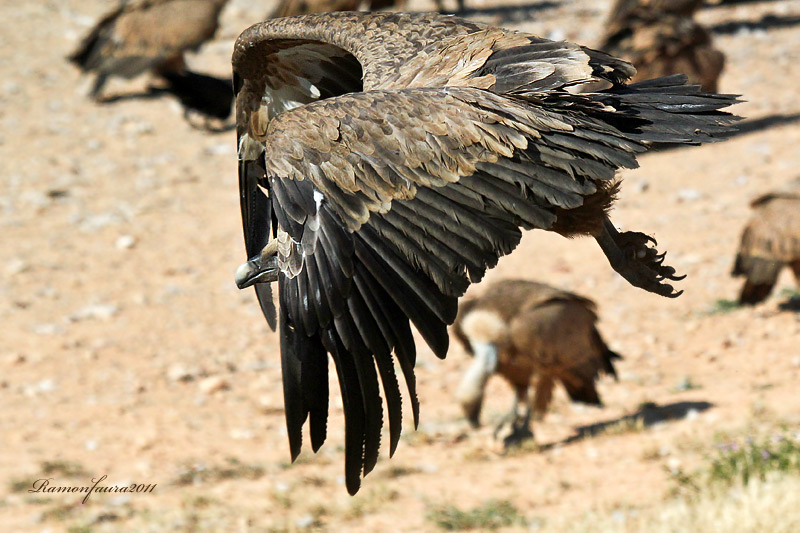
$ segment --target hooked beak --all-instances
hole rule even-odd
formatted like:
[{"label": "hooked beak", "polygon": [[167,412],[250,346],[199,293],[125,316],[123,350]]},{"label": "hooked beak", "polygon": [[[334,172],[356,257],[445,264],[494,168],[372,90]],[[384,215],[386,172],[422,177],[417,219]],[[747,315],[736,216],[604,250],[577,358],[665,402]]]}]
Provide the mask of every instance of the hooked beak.
[{"label": "hooked beak", "polygon": [[273,244],[274,240],[266,246],[259,255],[252,258],[238,267],[235,274],[235,280],[238,288],[243,289],[251,286],[257,283],[270,283],[278,280],[278,276],[280,269],[278,265],[277,246]]}]

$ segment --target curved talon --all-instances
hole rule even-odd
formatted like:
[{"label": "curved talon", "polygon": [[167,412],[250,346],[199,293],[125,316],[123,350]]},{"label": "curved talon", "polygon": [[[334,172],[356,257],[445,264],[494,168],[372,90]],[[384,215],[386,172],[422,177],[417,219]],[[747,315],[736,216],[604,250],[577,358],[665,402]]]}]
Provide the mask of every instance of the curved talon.
[{"label": "curved talon", "polygon": [[664,265],[667,252],[659,253],[657,249],[649,245],[657,245],[656,239],[648,235],[637,232],[629,232],[619,233],[607,219],[604,224],[603,232],[596,238],[613,268],[628,281],[633,285],[660,295],[673,298],[679,296],[684,291],[677,291],[664,280],[677,281],[684,279],[685,275],[678,276],[674,267]]}]

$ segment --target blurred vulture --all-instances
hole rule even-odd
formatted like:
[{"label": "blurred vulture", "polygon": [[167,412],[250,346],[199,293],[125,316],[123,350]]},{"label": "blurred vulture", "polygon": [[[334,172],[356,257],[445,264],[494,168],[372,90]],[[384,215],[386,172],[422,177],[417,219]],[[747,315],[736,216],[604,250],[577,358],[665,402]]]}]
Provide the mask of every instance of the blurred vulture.
[{"label": "blurred vulture", "polygon": [[101,100],[101,90],[109,77],[114,76],[129,79],[149,71],[165,80],[167,84],[166,90],[176,95],[187,108],[196,110],[211,117],[223,119],[230,115],[233,97],[230,81],[188,71],[184,61],[184,52],[196,50],[206,41],[213,37],[218,27],[218,17],[227,0],[132,0],[123,2],[103,17],[68,58],[85,72],[93,72],[97,75],[90,95],[96,100]]},{"label": "blurred vulture", "polygon": [[[595,304],[589,299],[539,283],[521,280],[506,280],[489,285],[481,297],[462,302],[453,328],[454,335],[474,358],[473,364],[465,374],[457,393],[466,417],[474,427],[478,426],[485,387],[491,374],[497,373],[509,382],[516,394],[509,418],[513,432],[505,441],[510,443],[534,436],[530,428],[531,413],[541,420],[549,406],[556,382],[561,382],[572,401],[602,405],[594,384],[600,370],[617,377],[611,360],[621,357],[607,347],[596,328]],[[528,396],[530,387],[534,390],[533,397]]]},{"label": "blurred vulture", "polygon": [[724,64],[724,55],[713,47],[709,32],[693,20],[694,13],[702,4],[704,0],[618,0],[612,9],[608,22],[605,37],[599,49],[630,61],[638,71],[633,81],[645,80],[656,77],[682,73],[688,76],[689,83],[702,85],[703,90],[713,92],[717,90],[718,80]]},{"label": "blurred vulture", "polygon": [[788,265],[792,270],[799,287],[800,285],[800,178],[780,189],[759,197],[750,204],[754,212],[742,234],[740,247],[736,257],[732,275],[746,277],[739,299],[739,303],[753,305],[766,299],[773,289],[781,270]]},{"label": "blurred vulture", "polygon": [[[614,171],[637,166],[636,155],[647,149],[647,141],[697,143],[717,140],[729,132],[732,116],[719,110],[737,101],[734,96],[702,94],[680,75],[627,86],[631,65],[589,48],[437,14],[338,12],[266,21],[244,31],[234,47],[233,64],[238,129],[240,201],[248,260],[235,275],[240,288],[254,285],[265,316],[273,324],[276,316],[269,283],[277,281],[285,409],[292,458],[300,453],[303,426],[308,420],[312,450],[317,451],[326,438],[328,405],[328,353],[333,359],[342,391],[345,416],[345,478],[352,494],[377,463],[384,413],[378,380],[382,381],[389,421],[389,454],[395,451],[401,432],[401,399],[392,354],[396,357],[408,385],[414,423],[418,423],[413,325],[437,357],[444,357],[448,348],[447,326],[456,319],[458,297],[519,243],[522,229],[543,229],[567,236],[592,235],[615,270],[632,284],[663,296],[679,295],[667,281],[679,279],[642,233],[617,231],[607,216],[618,189]],[[573,91],[603,79],[609,89],[584,95]]]},{"label": "blurred vulture", "polygon": [[[357,11],[362,4],[362,0],[281,0],[278,5],[267,18],[276,18],[318,13],[341,11]],[[408,0],[365,0],[364,5],[367,10],[374,11],[390,8],[401,11],[405,8]],[[438,12],[444,12],[444,5],[443,0],[435,0]],[[458,12],[464,12],[464,0],[457,0]]]},{"label": "blurred vulture", "polygon": [[[358,9],[363,0],[281,0],[276,8],[267,18],[276,18],[294,16],[298,15],[340,11],[354,11]],[[368,10],[373,11],[393,7],[403,10],[407,0],[367,0],[364,5]]]}]

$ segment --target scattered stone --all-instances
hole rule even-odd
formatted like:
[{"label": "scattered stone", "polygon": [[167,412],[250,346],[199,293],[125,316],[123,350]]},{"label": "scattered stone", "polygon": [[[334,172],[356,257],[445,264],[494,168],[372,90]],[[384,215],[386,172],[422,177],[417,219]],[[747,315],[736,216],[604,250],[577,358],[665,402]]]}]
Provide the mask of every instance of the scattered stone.
[{"label": "scattered stone", "polygon": [[234,153],[234,144],[226,142],[212,145],[205,147],[204,152],[209,155],[230,155]]},{"label": "scattered stone", "polygon": [[122,222],[121,217],[114,213],[110,212],[104,212],[106,213],[88,214],[76,217],[72,222],[77,225],[82,232],[89,233],[95,233],[111,225],[116,225]]},{"label": "scattered stone", "polygon": [[295,524],[298,529],[306,529],[312,527],[315,523],[315,518],[310,514],[306,514],[296,519]]},{"label": "scattered stone", "polygon": [[12,276],[23,273],[29,270],[30,266],[28,262],[20,258],[14,258],[7,262],[6,268],[6,272],[8,276]]},{"label": "scattered stone", "polygon": [[56,389],[56,385],[53,379],[43,379],[36,384],[36,390],[43,393],[50,392]]},{"label": "scattered stone", "polygon": [[230,431],[230,437],[235,440],[250,440],[254,438],[254,432],[248,429],[238,428],[239,429],[234,429]]},{"label": "scattered stone", "polygon": [[228,390],[231,386],[223,376],[211,376],[204,379],[199,382],[198,387],[201,392],[208,395],[224,390]]},{"label": "scattered stone", "polygon": [[643,179],[635,182],[632,188],[634,192],[641,194],[647,192],[650,188],[650,183],[647,179]]},{"label": "scattered stone", "polygon": [[167,371],[167,378],[173,382],[186,382],[194,380],[200,372],[196,369],[187,369],[185,366],[178,363],[171,365]]},{"label": "scattered stone", "polygon": [[43,324],[37,324],[32,327],[33,332],[38,335],[53,335],[60,334],[64,332],[64,328],[57,324],[49,323]]},{"label": "scattered stone", "polygon": [[122,235],[116,239],[115,243],[115,247],[121,250],[126,249],[130,249],[134,247],[136,243],[136,238],[130,235]]},{"label": "scattered stone", "polygon": [[12,365],[17,365],[26,362],[26,355],[19,353],[10,353],[5,359],[7,364]]},{"label": "scattered stone", "polygon": [[119,312],[119,307],[113,304],[96,304],[84,307],[72,315],[67,318],[71,322],[75,322],[83,320],[90,320],[95,319],[104,320],[108,320]]},{"label": "scattered stone", "polygon": [[687,203],[696,201],[704,197],[703,196],[702,193],[695,189],[680,189],[676,195],[676,199],[678,203]]}]

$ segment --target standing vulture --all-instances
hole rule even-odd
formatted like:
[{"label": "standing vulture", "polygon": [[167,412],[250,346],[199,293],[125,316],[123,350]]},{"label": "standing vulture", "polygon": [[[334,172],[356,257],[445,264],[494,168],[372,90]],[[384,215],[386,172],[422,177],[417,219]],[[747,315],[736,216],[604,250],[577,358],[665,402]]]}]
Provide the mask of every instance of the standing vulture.
[{"label": "standing vulture", "polygon": [[[520,242],[521,228],[550,230],[565,236],[592,235],[615,270],[632,284],[664,296],[679,295],[665,280],[679,279],[642,233],[617,231],[607,216],[617,192],[616,169],[636,167],[636,155],[646,150],[648,141],[694,143],[718,140],[730,130],[731,115],[719,110],[737,101],[734,96],[702,94],[680,75],[626,86],[634,70],[628,63],[587,48],[438,14],[336,12],[266,21],[246,29],[234,44],[233,65],[238,134],[240,194],[247,257],[235,274],[239,288],[254,285],[266,318],[275,323],[269,283],[277,281],[285,410],[292,458],[301,452],[302,427],[308,419],[313,451],[325,441],[328,407],[327,356],[333,357],[342,392],[345,415],[345,466],[347,490],[354,494],[378,460],[383,414],[378,375],[383,385],[389,421],[389,452],[394,454],[401,432],[401,399],[391,354],[395,356],[408,385],[414,422],[419,418],[414,376],[415,348],[411,322],[436,355],[444,358],[448,347],[447,325],[456,319],[458,297]],[[607,90],[582,94],[576,91],[583,84],[605,80]]]},{"label": "standing vulture", "polygon": [[229,81],[187,71],[184,59],[184,52],[196,50],[206,41],[213,37],[218,27],[218,17],[227,0],[132,0],[122,2],[100,20],[68,58],[83,71],[97,73],[90,95],[96,100],[101,100],[101,91],[109,76],[116,76],[130,79],[150,70],[167,82],[169,91],[177,95],[186,106],[213,117],[225,119],[230,113],[233,96]]},{"label": "standing vulture", "polygon": [[656,77],[682,73],[688,76],[689,83],[702,85],[703,90],[713,92],[717,90],[718,80],[724,65],[724,54],[713,47],[711,36],[707,30],[693,20],[693,16],[704,0],[617,0],[606,24],[606,33],[600,49],[630,61],[637,70],[637,75],[633,77],[633,81],[645,80]]},{"label": "standing vulture", "polygon": [[[483,296],[462,302],[453,329],[454,335],[474,358],[459,387],[457,395],[467,418],[473,426],[478,427],[485,388],[490,376],[496,372],[508,381],[516,393],[509,418],[513,433],[505,441],[509,443],[531,437],[530,420],[532,412],[539,419],[543,417],[550,403],[555,382],[562,382],[571,400],[596,405],[602,405],[595,384],[600,370],[617,377],[612,361],[621,357],[607,347],[595,326],[597,319],[594,302],[586,298],[539,283],[522,280],[504,280],[488,286]],[[529,388],[535,389],[533,396],[529,397]]]},{"label": "standing vulture", "polygon": [[742,233],[740,246],[736,257],[732,275],[746,277],[739,299],[739,303],[753,305],[766,299],[771,292],[783,267],[787,265],[791,268],[800,287],[800,178],[780,189],[757,198],[751,203],[754,213]]},{"label": "standing vulture", "polygon": [[[267,18],[276,18],[308,14],[338,11],[348,11],[357,10],[361,4],[363,0],[281,0],[276,7]],[[371,11],[392,7],[403,9],[407,0],[366,0],[366,7]]]}]

